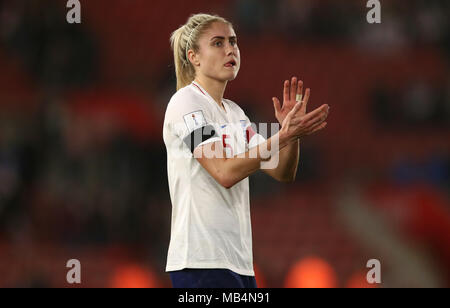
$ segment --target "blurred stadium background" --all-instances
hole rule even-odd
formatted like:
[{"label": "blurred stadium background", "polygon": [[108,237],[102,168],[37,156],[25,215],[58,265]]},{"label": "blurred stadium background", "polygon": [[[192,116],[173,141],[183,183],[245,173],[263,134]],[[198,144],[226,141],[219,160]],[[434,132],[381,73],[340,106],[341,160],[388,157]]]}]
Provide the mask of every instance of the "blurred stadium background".
[{"label": "blurred stadium background", "polygon": [[240,104],[254,122],[275,122],[271,97],[282,95],[282,81],[296,74],[312,90],[309,110],[325,102],[332,106],[327,129],[302,142],[300,169],[295,184],[278,184],[262,173],[251,177],[251,198],[255,264],[259,287],[318,286],[343,287],[366,287],[367,260],[375,258],[381,261],[382,287],[450,287],[450,184],[449,180],[450,138],[450,33],[448,1],[382,1],[382,24],[370,25],[366,22],[366,1],[298,0],[219,1],[215,0],[163,1],[129,0],[81,1],[82,23],[70,25],[66,22],[66,0],[18,0],[0,2],[0,287],[66,287],[66,262],[70,259],[79,259],[82,266],[82,287],[170,287],[170,281],[164,271],[169,240],[171,207],[167,183],[165,149],[162,138],[162,123],[166,104],[176,89],[169,39],[170,33],[186,21],[191,13],[205,12],[222,15],[233,22],[239,39],[242,63],[238,78],[229,84],[226,96]]}]

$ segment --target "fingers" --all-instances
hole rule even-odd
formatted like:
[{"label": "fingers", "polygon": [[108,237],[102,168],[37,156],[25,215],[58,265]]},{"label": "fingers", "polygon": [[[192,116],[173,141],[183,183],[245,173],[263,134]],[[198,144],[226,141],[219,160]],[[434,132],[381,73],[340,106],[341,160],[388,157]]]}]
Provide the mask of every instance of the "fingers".
[{"label": "fingers", "polygon": [[305,116],[300,116],[296,114],[302,105],[300,102],[297,102],[294,107],[289,113],[284,121],[282,126],[287,128],[289,130],[291,126],[296,133],[299,137],[309,135],[314,133],[326,127],[327,123],[325,121],[327,118],[329,110],[329,106],[325,104],[318,108],[313,111]]},{"label": "fingers", "polygon": [[321,106],[312,111],[304,116],[303,119],[306,122],[312,121],[313,120],[318,117],[319,117],[325,113],[328,113],[329,107],[327,104],[325,104]]},{"label": "fingers", "polygon": [[303,126],[307,128],[308,131],[311,127],[314,127],[319,124],[320,124],[325,121],[328,115],[328,109],[323,109],[323,107],[319,107],[321,108],[317,108],[321,111],[319,113],[315,113],[317,114],[313,117],[305,121],[304,118],[302,118]]},{"label": "fingers", "polygon": [[324,122],[319,124],[318,124],[313,127],[312,128],[310,132],[307,134],[310,135],[326,127],[327,123],[328,122]]},{"label": "fingers", "polygon": [[[318,130],[322,129],[327,125],[326,118],[327,117],[325,117],[317,119],[314,123],[311,123],[303,126],[305,127],[303,131],[306,132],[303,134],[307,135],[311,134],[317,131]],[[296,126],[301,123],[301,120],[294,118],[289,122],[291,126]]]},{"label": "fingers", "polygon": [[[297,86],[297,90],[296,95],[297,93],[296,97],[296,101],[298,101],[297,99],[297,95],[299,95],[301,97],[303,93],[303,81],[299,80]],[[301,98],[300,101],[302,100]]]},{"label": "fingers", "polygon": [[303,81],[299,80],[298,79],[296,76],[292,77],[290,81],[285,79],[284,83],[283,92],[283,101],[285,102],[292,101],[302,101],[303,87]]},{"label": "fingers", "polygon": [[290,111],[286,117],[287,121],[291,121],[293,116],[297,113],[301,106],[301,104],[302,103],[298,102],[294,105],[294,108]]},{"label": "fingers", "polygon": [[279,100],[275,97],[272,98],[272,99],[274,103],[274,105],[275,113],[278,114],[281,110],[281,105]]},{"label": "fingers", "polygon": [[302,102],[303,102],[303,111],[307,112],[306,111],[307,103],[308,103],[310,95],[310,90],[308,87],[305,92],[305,96]]},{"label": "fingers", "polygon": [[289,112],[288,116],[292,117],[293,116],[297,113],[301,106],[301,103],[299,102],[297,103],[296,103],[293,109]]},{"label": "fingers", "polygon": [[284,84],[283,97],[283,102],[285,102],[289,101],[289,92],[290,84],[288,80],[285,80]]},{"label": "fingers", "polygon": [[304,125],[307,127],[312,127],[325,121],[328,115],[328,112],[323,112],[321,113],[312,119],[307,122],[304,122]]},{"label": "fingers", "polygon": [[296,113],[297,113],[301,106],[302,105],[301,102],[298,102],[298,104],[297,102],[291,112],[293,113],[294,116]]},{"label": "fingers", "polygon": [[290,98],[288,98],[292,101],[294,101],[296,98],[298,84],[297,81],[297,77],[293,77],[291,78],[290,91]]}]

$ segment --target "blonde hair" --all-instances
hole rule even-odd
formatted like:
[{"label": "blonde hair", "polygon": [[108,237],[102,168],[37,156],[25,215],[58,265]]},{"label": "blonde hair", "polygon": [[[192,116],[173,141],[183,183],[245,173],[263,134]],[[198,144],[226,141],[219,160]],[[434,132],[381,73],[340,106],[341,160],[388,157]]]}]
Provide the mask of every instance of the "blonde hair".
[{"label": "blonde hair", "polygon": [[233,25],[225,19],[217,15],[201,14],[196,14],[190,16],[185,25],[182,26],[173,32],[170,38],[171,45],[174,55],[174,60],[177,85],[176,89],[178,90],[190,84],[195,78],[195,68],[189,60],[188,57],[188,51],[192,49],[195,53],[199,51],[198,41],[201,35],[213,22],[222,22],[231,26]]}]

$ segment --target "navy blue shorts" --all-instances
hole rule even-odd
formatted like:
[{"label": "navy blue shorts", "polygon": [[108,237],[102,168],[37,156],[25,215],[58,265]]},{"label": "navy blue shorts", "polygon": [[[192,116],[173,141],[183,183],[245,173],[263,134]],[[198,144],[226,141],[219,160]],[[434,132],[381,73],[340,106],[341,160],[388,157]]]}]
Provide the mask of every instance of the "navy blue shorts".
[{"label": "navy blue shorts", "polygon": [[182,269],[184,270],[170,272],[170,277],[174,288],[257,288],[256,281],[254,276],[248,276],[240,275],[228,269]]}]

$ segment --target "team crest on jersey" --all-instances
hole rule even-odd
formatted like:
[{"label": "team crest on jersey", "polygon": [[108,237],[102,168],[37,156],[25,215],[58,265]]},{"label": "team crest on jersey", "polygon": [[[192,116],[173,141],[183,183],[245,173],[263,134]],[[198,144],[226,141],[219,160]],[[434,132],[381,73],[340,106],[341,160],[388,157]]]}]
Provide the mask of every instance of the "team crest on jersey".
[{"label": "team crest on jersey", "polygon": [[202,127],[206,125],[206,121],[202,111],[200,110],[184,115],[184,120],[189,132],[191,132],[198,128]]}]

